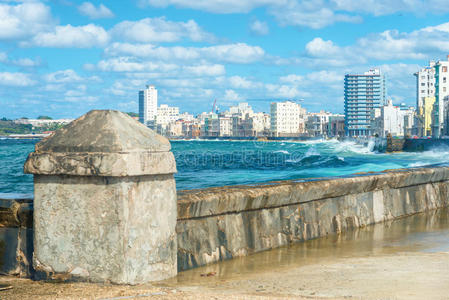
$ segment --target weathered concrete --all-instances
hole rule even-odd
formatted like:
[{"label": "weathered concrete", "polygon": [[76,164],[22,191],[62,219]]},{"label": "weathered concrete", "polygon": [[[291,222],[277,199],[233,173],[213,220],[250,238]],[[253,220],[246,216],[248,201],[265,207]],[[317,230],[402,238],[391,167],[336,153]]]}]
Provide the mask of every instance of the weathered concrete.
[{"label": "weathered concrete", "polygon": [[0,274],[18,275],[22,277],[29,277],[32,272],[32,268],[30,262],[33,250],[32,235],[32,214],[33,210],[32,199],[0,199]]},{"label": "weathered concrete", "polygon": [[[59,132],[36,147],[36,152],[31,154],[24,168],[35,173],[34,252],[34,266],[37,272],[49,277],[79,277],[92,280],[106,280],[118,283],[134,283],[165,278],[176,273],[176,259],[179,271],[215,262],[332,234],[449,205],[449,167],[435,167],[393,170],[329,179],[280,181],[263,184],[212,188],[179,192],[177,203],[173,173],[176,167],[167,141],[145,130],[130,118],[119,121],[123,117],[116,112],[92,112],[70,125],[75,135],[71,140]],[[0,226],[13,228],[7,238],[18,236],[16,228],[26,228],[31,224],[29,213],[19,213],[22,204],[8,203],[0,213]],[[106,135],[86,134],[92,141],[87,143],[79,136],[91,127]],[[136,139],[129,139],[125,133],[131,123],[137,127]],[[67,152],[66,142],[79,152]],[[15,272],[27,264],[15,262]],[[104,152],[108,143],[115,152]],[[8,250],[8,261],[15,250]],[[31,253],[28,247],[20,253]],[[10,249],[23,249],[16,244]],[[52,144],[57,151],[51,152]]]},{"label": "weathered concrete", "polygon": [[183,270],[226,259],[245,255],[286,245],[293,242],[297,242],[324,236],[367,225],[449,205],[449,168],[439,167],[389,171],[378,174],[335,179],[304,182],[286,181],[260,185],[213,188],[201,190],[183,191],[178,196],[178,269]]},{"label": "weathered concrete", "polygon": [[93,281],[105,281],[122,284],[134,284],[163,279],[176,275],[176,192],[173,174],[176,170],[174,158],[168,141],[123,113],[116,111],[91,111],[36,145],[35,152],[30,154],[24,168],[25,172],[34,174],[34,247],[33,264],[37,278],[62,279],[77,279]]}]

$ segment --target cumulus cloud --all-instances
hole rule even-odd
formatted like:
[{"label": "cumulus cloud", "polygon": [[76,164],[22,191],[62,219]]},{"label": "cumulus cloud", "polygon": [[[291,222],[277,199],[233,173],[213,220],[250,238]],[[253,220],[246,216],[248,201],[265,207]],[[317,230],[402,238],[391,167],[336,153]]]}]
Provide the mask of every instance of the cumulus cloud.
[{"label": "cumulus cloud", "polygon": [[367,0],[363,1],[353,0],[331,0],[330,4],[334,6],[336,10],[342,10],[350,12],[367,13],[377,16],[393,14],[399,12],[409,12],[422,15],[421,14],[429,12],[439,14],[449,12],[449,8],[445,0],[397,0],[393,1],[387,0]]},{"label": "cumulus cloud", "polygon": [[335,67],[341,67],[355,65],[364,65],[373,60],[381,61],[410,59],[415,60],[421,60],[436,59],[444,57],[449,51],[449,22],[435,26],[431,26],[408,32],[401,32],[397,30],[387,30],[379,33],[375,33],[359,38],[354,44],[346,46],[340,46],[331,40],[325,40],[320,37],[315,38],[306,44],[303,55],[289,58],[281,58],[273,60],[275,64],[296,64],[314,68],[322,66]]},{"label": "cumulus cloud", "polygon": [[176,64],[160,63],[149,61],[144,61],[138,60],[132,57],[116,57],[118,58],[113,58],[99,61],[96,67],[101,71],[126,72],[140,72],[147,71],[145,72],[154,71],[166,72],[175,70],[179,68]]},{"label": "cumulus cloud", "polygon": [[30,74],[15,72],[0,72],[0,85],[4,86],[23,87],[31,86],[36,84],[36,81],[31,79],[31,75]]},{"label": "cumulus cloud", "polygon": [[285,76],[280,77],[280,82],[282,82],[297,85],[301,84],[304,81],[304,77],[300,75],[294,74],[290,74]]},{"label": "cumulus cloud", "polygon": [[224,100],[228,100],[235,101],[240,100],[242,99],[240,95],[233,90],[231,89],[229,90],[225,90],[225,93],[223,97]]},{"label": "cumulus cloud", "polygon": [[183,69],[188,73],[198,76],[216,76],[223,75],[225,72],[225,68],[223,65],[217,64],[210,65],[206,64],[202,64],[202,65],[189,66],[185,66]]},{"label": "cumulus cloud", "polygon": [[305,49],[307,54],[311,56],[318,57],[328,56],[337,54],[341,51],[340,47],[336,46],[330,39],[326,41],[319,37],[315,38],[306,44]]},{"label": "cumulus cloud", "polygon": [[292,1],[286,6],[278,6],[273,8],[270,12],[278,21],[282,25],[288,25],[304,27],[309,27],[315,29],[319,29],[333,24],[339,22],[360,23],[363,19],[359,16],[354,16],[349,14],[337,13],[327,6],[323,4],[323,1]]},{"label": "cumulus cloud", "polygon": [[68,70],[55,71],[57,72],[50,73],[45,75],[44,78],[47,82],[54,83],[68,83],[79,82],[83,80],[83,78],[77,74],[74,70],[70,69],[66,69]]},{"label": "cumulus cloud", "polygon": [[160,47],[149,44],[114,43],[105,49],[105,53],[111,56],[127,55],[137,57],[153,58],[166,61],[181,60],[190,60],[207,59],[224,62],[233,63],[252,63],[260,60],[265,56],[265,52],[261,47],[248,45],[244,43],[229,44],[206,47],[184,47],[180,46],[170,47]]},{"label": "cumulus cloud", "polygon": [[198,0],[194,1],[184,0],[140,0],[141,4],[151,5],[157,7],[166,7],[171,5],[182,8],[188,8],[223,14],[232,13],[247,13],[252,10],[258,7],[270,5],[278,5],[289,2],[286,0],[229,0],[225,1],[221,0]]},{"label": "cumulus cloud", "polygon": [[266,35],[269,33],[269,29],[267,24],[268,23],[257,20],[254,20],[250,25],[250,30],[252,34],[263,36],[261,35]]},{"label": "cumulus cloud", "polygon": [[[227,1],[219,0],[201,0],[197,1],[179,0],[140,0],[141,3],[158,7],[166,7],[171,5],[178,7],[195,9],[215,13],[247,13],[256,8],[261,7],[266,7],[269,14],[273,15],[281,24],[316,28],[321,28],[337,22],[350,22],[352,23],[361,21],[361,17],[343,13],[338,13],[333,10],[337,9],[338,4],[331,1],[317,0],[319,1],[297,0],[231,0]],[[264,24],[253,24],[258,32],[266,32]]]},{"label": "cumulus cloud", "polygon": [[89,24],[84,26],[73,26],[69,24],[64,26],[56,26],[53,31],[37,33],[30,41],[21,43],[24,46],[52,47],[59,48],[80,48],[101,47],[107,44],[109,37],[107,32],[101,27],[93,24]]},{"label": "cumulus cloud", "polygon": [[112,28],[111,33],[116,39],[131,42],[145,43],[158,42],[175,42],[184,39],[189,39],[196,42],[203,41],[209,41],[214,39],[213,35],[203,30],[193,19],[186,22],[176,22],[167,20],[163,17],[157,18],[147,18],[137,21],[124,21],[119,23]]},{"label": "cumulus cloud", "polygon": [[52,27],[53,21],[51,15],[50,8],[42,3],[38,2],[27,2],[14,5],[0,4],[0,40],[7,40],[22,39],[33,35],[39,32],[47,30]]},{"label": "cumulus cloud", "polygon": [[265,53],[263,49],[257,46],[251,46],[244,43],[230,44],[207,47],[183,47],[179,46],[173,47],[159,47],[149,44],[114,43],[105,50],[106,54],[113,56],[122,55],[130,55],[139,57],[154,58],[162,60],[189,60],[208,59],[225,62],[234,63],[250,63],[258,61],[264,57]]},{"label": "cumulus cloud", "polygon": [[231,87],[237,89],[250,89],[259,88],[261,87],[261,83],[246,79],[246,78],[239,76],[231,76],[228,81],[229,81]]},{"label": "cumulus cloud", "polygon": [[449,7],[446,1],[442,0],[399,0],[395,1],[387,0],[368,0],[364,1],[356,0],[249,0],[199,0],[195,1],[187,0],[140,0],[140,4],[158,7],[163,7],[172,6],[200,10],[219,14],[236,13],[247,13],[254,9],[263,7],[283,25],[288,25],[313,28],[318,29],[339,22],[343,22],[358,23],[362,21],[360,14],[370,14],[375,16],[388,15],[400,12],[408,12],[420,15],[427,13],[440,14],[449,12]]},{"label": "cumulus cloud", "polygon": [[0,52],[0,62],[4,64],[9,65],[27,68],[35,67],[39,66],[43,63],[42,62],[39,58],[34,60],[29,58],[25,58],[13,59],[9,58],[8,55],[4,52]]},{"label": "cumulus cloud", "polygon": [[92,19],[110,18],[114,16],[114,15],[111,10],[102,4],[101,4],[97,7],[90,2],[83,2],[78,8],[79,12],[84,15],[87,16]]}]

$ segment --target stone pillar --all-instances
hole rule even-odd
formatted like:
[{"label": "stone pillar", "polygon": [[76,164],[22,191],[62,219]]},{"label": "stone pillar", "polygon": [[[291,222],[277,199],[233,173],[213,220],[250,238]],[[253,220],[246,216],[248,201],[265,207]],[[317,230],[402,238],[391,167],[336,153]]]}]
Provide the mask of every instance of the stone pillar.
[{"label": "stone pillar", "polygon": [[121,112],[108,110],[94,110],[79,118],[36,145],[35,151],[29,155],[24,167],[24,172],[34,174],[34,243],[33,266],[41,277],[51,279],[72,279],[123,284],[136,284],[168,278],[177,274],[177,243],[175,230],[177,213],[175,179],[176,165],[169,141]]}]

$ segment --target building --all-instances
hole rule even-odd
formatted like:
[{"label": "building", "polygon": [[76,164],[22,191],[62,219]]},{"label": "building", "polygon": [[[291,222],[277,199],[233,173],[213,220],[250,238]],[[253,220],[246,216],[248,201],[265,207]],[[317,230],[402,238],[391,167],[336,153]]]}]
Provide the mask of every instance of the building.
[{"label": "building", "polygon": [[161,125],[167,125],[174,122],[179,119],[179,108],[177,107],[172,107],[165,104],[161,104],[157,109],[157,113],[155,118],[156,124]]},{"label": "building", "polygon": [[139,122],[143,123],[143,124],[147,125],[155,119],[157,113],[158,95],[157,90],[154,85],[147,85],[145,90],[139,91]]},{"label": "building", "polygon": [[232,125],[231,118],[229,117],[224,117],[220,116],[219,119],[219,136],[223,137],[226,136],[231,136],[232,134]]},{"label": "building", "polygon": [[30,119],[22,118],[14,121],[15,124],[30,124],[34,127],[43,127],[55,125],[65,125],[73,121],[75,119],[54,119],[56,120],[50,119]]},{"label": "building", "polygon": [[386,80],[380,69],[374,69],[362,74],[349,74],[345,75],[344,86],[345,120],[346,135],[351,137],[360,136],[369,136],[373,135],[374,131],[372,127],[372,113],[375,108],[379,108],[385,104],[386,98]]},{"label": "building", "polygon": [[304,122],[306,111],[301,105],[294,102],[288,101],[283,102],[275,102],[271,103],[270,108],[271,131],[271,135],[277,137],[281,137],[298,136],[304,133],[304,126],[300,125],[305,123]]},{"label": "building", "polygon": [[343,137],[345,134],[345,124],[344,115],[332,115],[329,117],[329,121],[327,124],[327,136],[330,137],[337,137],[335,138]]},{"label": "building", "polygon": [[435,100],[432,117],[432,136],[438,138],[444,133],[444,102],[449,100],[449,75],[448,71],[449,63],[449,55],[446,61],[439,61],[434,65],[435,71]]},{"label": "building", "polygon": [[329,112],[321,111],[318,113],[309,113],[307,116],[306,126],[306,130],[309,136],[318,137],[322,137],[327,135],[327,127],[329,122],[329,118],[333,115]]},{"label": "building", "polygon": [[430,61],[429,65],[423,68],[414,74],[416,78],[416,88],[417,86],[416,94],[417,92],[416,99],[416,109],[418,110],[423,107],[424,103],[426,97],[435,97],[435,61]]},{"label": "building", "polygon": [[388,100],[387,105],[375,109],[373,115],[374,115],[373,124],[374,133],[381,137],[387,137],[388,133],[394,136],[402,136],[411,135],[414,126],[415,120],[415,107],[408,107],[403,104],[397,106],[393,105],[392,100]]}]

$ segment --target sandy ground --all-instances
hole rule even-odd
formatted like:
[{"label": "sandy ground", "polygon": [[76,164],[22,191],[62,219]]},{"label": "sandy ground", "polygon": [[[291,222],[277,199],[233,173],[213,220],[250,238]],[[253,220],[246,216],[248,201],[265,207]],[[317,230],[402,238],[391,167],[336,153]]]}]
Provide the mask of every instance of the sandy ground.
[{"label": "sandy ground", "polygon": [[0,277],[0,282],[12,285],[13,289],[0,292],[0,299],[150,299],[313,299],[449,299],[449,253],[406,252],[353,258],[338,258],[304,266],[278,269],[274,267],[272,271],[256,273],[240,278],[228,280],[218,278],[200,277],[189,282],[173,284],[158,283],[151,285],[125,286],[92,284],[86,283],[47,283],[9,277]]}]

